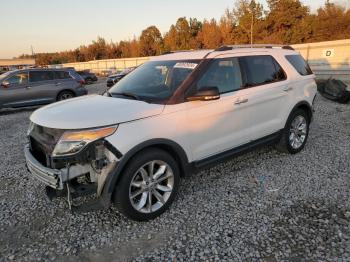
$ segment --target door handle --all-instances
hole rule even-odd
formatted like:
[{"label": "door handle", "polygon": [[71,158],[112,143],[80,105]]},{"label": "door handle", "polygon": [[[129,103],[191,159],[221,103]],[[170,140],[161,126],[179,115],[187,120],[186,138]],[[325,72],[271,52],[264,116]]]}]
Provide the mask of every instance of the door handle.
[{"label": "door handle", "polygon": [[238,98],[234,103],[235,105],[239,105],[245,103],[249,102],[248,101],[248,99],[247,98],[243,99]]},{"label": "door handle", "polygon": [[284,86],[283,91],[288,92],[293,90],[293,87],[285,87]]}]

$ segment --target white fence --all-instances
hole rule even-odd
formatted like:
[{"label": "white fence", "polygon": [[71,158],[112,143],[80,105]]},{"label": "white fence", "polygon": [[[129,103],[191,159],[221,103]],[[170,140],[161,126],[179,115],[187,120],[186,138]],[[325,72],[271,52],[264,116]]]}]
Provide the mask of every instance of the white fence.
[{"label": "white fence", "polygon": [[[350,81],[350,39],[345,40],[341,40],[324,42],[293,45],[294,48],[301,53],[301,54],[308,62],[318,78],[325,79],[331,76],[338,79],[343,80]],[[87,62],[75,63],[69,63],[58,66],[69,67],[73,67],[77,70],[90,70],[96,73],[102,73],[111,69],[120,70],[130,67],[137,66],[149,60],[149,57],[139,57],[135,58],[118,59],[96,60]]]},{"label": "white fence", "polygon": [[310,66],[318,78],[325,79],[331,77],[342,80],[346,81],[350,81],[350,39],[342,40],[322,42],[316,43],[293,45],[293,48],[300,52],[303,57],[307,60]]},{"label": "white fence", "polygon": [[136,58],[115,59],[99,60],[95,60],[87,62],[67,63],[61,65],[57,65],[57,66],[64,67],[71,67],[76,68],[74,69],[78,71],[83,70],[89,70],[92,72],[100,74],[104,73],[105,71],[116,70],[122,70],[129,67],[132,67],[140,65],[149,60],[149,57],[138,57]]}]

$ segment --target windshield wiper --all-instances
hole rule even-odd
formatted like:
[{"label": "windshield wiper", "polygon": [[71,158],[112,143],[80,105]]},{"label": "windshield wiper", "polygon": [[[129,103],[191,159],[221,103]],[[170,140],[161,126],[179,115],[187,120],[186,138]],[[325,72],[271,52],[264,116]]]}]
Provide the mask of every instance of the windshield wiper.
[{"label": "windshield wiper", "polygon": [[132,98],[136,100],[140,100],[142,99],[138,96],[132,93],[125,92],[121,92],[119,93],[111,93],[111,95],[123,96]]}]

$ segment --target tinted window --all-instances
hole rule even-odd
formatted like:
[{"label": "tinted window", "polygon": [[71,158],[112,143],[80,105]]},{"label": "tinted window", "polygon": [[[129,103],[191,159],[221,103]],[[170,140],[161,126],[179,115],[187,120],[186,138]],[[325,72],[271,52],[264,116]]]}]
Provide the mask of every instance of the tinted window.
[{"label": "tinted window", "polygon": [[183,82],[191,72],[195,69],[198,64],[199,60],[180,61],[182,60],[172,60],[168,61],[153,61],[147,62],[126,76],[109,90],[111,96],[120,96],[121,93],[130,93],[137,96],[141,99],[147,101],[161,101],[170,98],[171,96]]},{"label": "tinted window", "polygon": [[27,84],[28,82],[28,73],[26,72],[20,72],[22,73],[18,73],[10,77],[6,80],[10,85],[19,84]]},{"label": "tinted window", "polygon": [[197,84],[197,89],[200,89],[204,87],[217,87],[220,93],[225,93],[233,91],[240,89],[242,85],[242,81],[240,68],[239,63],[237,58],[231,58],[227,59],[218,59],[214,61],[206,72]]},{"label": "tinted window", "polygon": [[247,87],[261,85],[284,80],[287,78],[283,70],[273,57],[268,55],[263,55],[261,56],[254,56],[240,57],[240,62],[242,66],[244,74],[244,86]]},{"label": "tinted window", "polygon": [[71,75],[70,77],[69,72],[65,71],[55,71],[54,74],[55,79],[67,79],[71,78]]},{"label": "tinted window", "polygon": [[296,70],[299,74],[304,76],[313,74],[313,73],[309,66],[303,58],[299,55],[287,55],[286,58],[290,63]]},{"label": "tinted window", "polygon": [[54,79],[52,71],[31,71],[29,72],[29,76],[30,82],[48,81]]}]

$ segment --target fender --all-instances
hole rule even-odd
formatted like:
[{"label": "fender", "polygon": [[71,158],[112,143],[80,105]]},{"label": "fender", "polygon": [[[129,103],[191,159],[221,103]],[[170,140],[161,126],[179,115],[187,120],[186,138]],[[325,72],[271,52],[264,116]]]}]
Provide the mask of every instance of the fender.
[{"label": "fender", "polygon": [[120,159],[116,168],[112,172],[108,174],[100,197],[103,202],[105,202],[104,205],[105,206],[109,205],[112,197],[113,192],[121,176],[122,172],[126,165],[133,156],[144,149],[150,147],[158,147],[167,149],[171,151],[170,154],[174,156],[179,163],[181,172],[185,177],[191,172],[191,168],[188,159],[187,155],[183,148],[178,144],[172,140],[164,139],[158,138],[160,139],[152,139],[141,143],[130,150],[124,155]]},{"label": "fender", "polygon": [[305,100],[298,102],[292,109],[290,112],[290,113],[285,123],[285,126],[289,118],[290,114],[299,108],[303,108],[306,109],[308,115],[310,119],[311,122],[313,118],[313,110],[314,112],[313,108],[308,101]]}]

